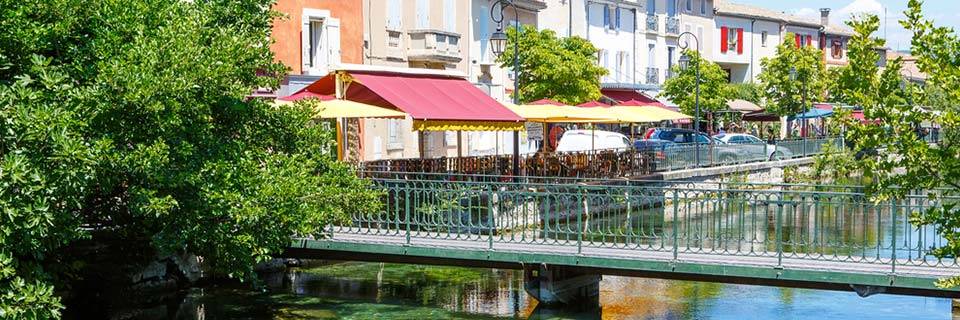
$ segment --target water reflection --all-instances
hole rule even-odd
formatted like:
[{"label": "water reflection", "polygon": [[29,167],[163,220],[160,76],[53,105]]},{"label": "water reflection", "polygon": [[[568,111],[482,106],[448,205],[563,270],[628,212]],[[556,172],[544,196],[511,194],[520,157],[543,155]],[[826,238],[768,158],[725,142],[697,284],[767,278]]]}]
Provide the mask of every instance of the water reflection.
[{"label": "water reflection", "polygon": [[239,289],[219,288],[192,291],[178,310],[178,319],[412,319],[746,319],[789,319],[793,318],[842,319],[854,318],[875,319],[945,319],[950,317],[950,300],[944,299],[883,295],[861,298],[852,293],[811,290],[605,276],[601,283],[600,306],[582,306],[576,309],[561,310],[540,308],[522,289],[522,274],[518,271],[451,267],[349,262],[308,268],[268,278],[269,292],[257,293]]}]

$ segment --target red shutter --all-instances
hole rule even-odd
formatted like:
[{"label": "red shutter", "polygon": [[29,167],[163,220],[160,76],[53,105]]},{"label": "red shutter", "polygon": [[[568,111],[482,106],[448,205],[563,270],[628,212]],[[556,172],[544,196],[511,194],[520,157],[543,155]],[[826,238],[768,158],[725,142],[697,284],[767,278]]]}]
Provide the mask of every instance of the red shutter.
[{"label": "red shutter", "polygon": [[797,48],[800,48],[801,46],[801,36],[798,34],[796,34],[795,37],[795,44]]},{"label": "red shutter", "polygon": [[728,29],[726,26],[722,26],[720,30],[721,34],[720,37],[721,53],[726,53],[728,49]]},{"label": "red shutter", "polygon": [[737,54],[742,54],[743,52],[743,28],[738,28],[737,31]]},{"label": "red shutter", "polygon": [[806,38],[806,46],[812,46],[812,37],[811,35],[807,35]]}]

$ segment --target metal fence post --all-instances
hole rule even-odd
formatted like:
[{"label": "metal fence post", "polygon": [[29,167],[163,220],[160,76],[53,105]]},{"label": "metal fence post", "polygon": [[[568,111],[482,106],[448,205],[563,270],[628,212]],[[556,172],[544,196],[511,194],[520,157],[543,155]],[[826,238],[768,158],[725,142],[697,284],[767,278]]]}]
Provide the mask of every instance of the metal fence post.
[{"label": "metal fence post", "polygon": [[783,207],[782,194],[778,202],[778,207],[776,217],[775,231],[776,235],[776,247],[778,260],[777,265],[778,268],[782,268],[783,247],[782,238],[782,217]]},{"label": "metal fence post", "polygon": [[410,189],[405,188],[404,192],[405,200],[405,208],[404,213],[405,217],[404,218],[406,226],[405,235],[405,242],[408,246],[411,242],[411,226],[410,217],[412,213],[411,210],[411,204]]},{"label": "metal fence post", "polygon": [[588,206],[586,197],[584,196],[582,188],[577,187],[580,189],[579,195],[581,200],[583,211],[577,214],[577,253],[578,255],[582,254],[582,246],[583,236],[584,230],[582,224],[582,216],[588,212]]},{"label": "metal fence post", "polygon": [[895,274],[896,272],[897,254],[896,250],[897,244],[897,207],[897,203],[896,199],[891,199],[891,214],[892,218],[891,235],[891,245],[892,249],[891,262],[891,273]]},{"label": "metal fence post", "polygon": [[493,239],[495,230],[494,225],[494,217],[493,203],[494,195],[495,191],[491,191],[494,189],[491,189],[488,194],[487,216],[488,230],[488,249],[493,251]]},{"label": "metal fence post", "polygon": [[673,233],[673,259],[674,261],[678,260],[678,250],[679,246],[678,239],[678,209],[679,205],[678,200],[678,189],[673,189],[673,218],[672,225]]}]

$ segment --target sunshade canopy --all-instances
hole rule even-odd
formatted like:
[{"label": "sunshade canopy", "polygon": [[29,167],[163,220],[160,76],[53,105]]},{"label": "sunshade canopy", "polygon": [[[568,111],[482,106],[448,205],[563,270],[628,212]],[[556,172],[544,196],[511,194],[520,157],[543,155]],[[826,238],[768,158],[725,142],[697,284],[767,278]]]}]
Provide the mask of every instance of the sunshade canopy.
[{"label": "sunshade canopy", "polygon": [[612,113],[606,110],[599,110],[587,109],[560,104],[559,105],[549,104],[531,104],[518,106],[513,104],[505,103],[507,107],[528,121],[533,122],[556,123],[609,123],[616,122]]},{"label": "sunshade canopy", "polygon": [[617,104],[614,105],[617,106],[631,106],[635,107],[646,106],[661,106],[663,105],[656,102],[651,102],[636,100],[626,100],[628,101],[623,101]]},{"label": "sunshade canopy", "polygon": [[735,99],[727,102],[728,107],[731,111],[735,111],[743,113],[747,113],[752,112],[764,110],[759,106],[752,102],[740,99]]},{"label": "sunshade canopy", "polygon": [[[523,130],[522,118],[462,78],[450,76],[369,71],[339,71],[346,84],[345,99],[382,107],[399,109],[415,120],[415,128],[419,130],[473,130],[477,128],[496,128],[493,130]],[[300,90],[323,94],[334,94],[336,86],[335,74],[331,74]],[[489,122],[501,122],[495,124]]]},{"label": "sunshade canopy", "polygon": [[601,89],[601,94],[606,97],[619,103],[632,100],[638,101],[647,105],[665,106],[665,105],[653,98],[636,90],[632,89],[604,88],[606,89]]},{"label": "sunshade canopy", "polygon": [[610,105],[594,100],[595,101],[590,101],[577,105],[579,107],[609,107]]},{"label": "sunshade canopy", "polygon": [[827,117],[833,114],[833,110],[827,110],[815,108],[803,113],[802,113],[789,117],[789,120],[804,119],[811,119]]},{"label": "sunshade canopy", "polygon": [[[403,118],[407,115],[400,111],[347,100],[337,99],[332,100],[320,101],[318,106],[315,109],[316,112],[315,117],[324,119],[337,118]],[[278,105],[293,104],[289,101],[278,100],[274,103]]]},{"label": "sunshade canopy", "polygon": [[774,114],[762,110],[748,113],[742,116],[742,120],[746,121],[757,122],[771,122],[780,121],[780,117]]}]

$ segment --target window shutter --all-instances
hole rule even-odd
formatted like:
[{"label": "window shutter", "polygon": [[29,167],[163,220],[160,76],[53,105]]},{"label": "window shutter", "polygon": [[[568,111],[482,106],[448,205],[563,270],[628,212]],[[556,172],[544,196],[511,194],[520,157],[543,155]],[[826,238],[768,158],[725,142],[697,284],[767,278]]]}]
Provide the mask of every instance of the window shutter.
[{"label": "window shutter", "polygon": [[608,5],[603,5],[602,12],[603,10],[603,23],[605,27],[609,25],[610,18],[609,15],[609,9]]},{"label": "window shutter", "polygon": [[801,36],[798,34],[796,34],[795,37],[795,44],[797,48],[800,48],[801,46]]},{"label": "window shutter", "polygon": [[807,35],[806,38],[806,45],[808,46],[812,46],[812,37],[811,35]]},{"label": "window shutter", "polygon": [[743,52],[743,28],[738,28],[737,31],[737,54],[742,54]]},{"label": "window shutter", "polygon": [[720,32],[720,42],[721,46],[720,47],[721,53],[726,53],[728,49],[728,29],[726,26],[722,26]]},{"label": "window shutter", "polygon": [[341,61],[341,48],[340,25],[339,19],[333,18],[328,18],[325,22],[325,27],[327,43],[327,65],[339,65]]},{"label": "window shutter", "polygon": [[395,30],[399,30],[401,27],[402,16],[401,11],[401,0],[388,0],[388,10],[387,25],[388,29]]},{"label": "window shutter", "polygon": [[621,27],[621,10],[620,8],[616,8],[616,23],[615,27],[616,29],[620,29]]}]

